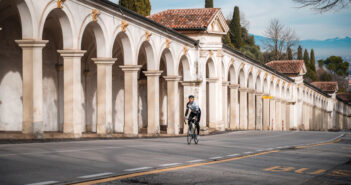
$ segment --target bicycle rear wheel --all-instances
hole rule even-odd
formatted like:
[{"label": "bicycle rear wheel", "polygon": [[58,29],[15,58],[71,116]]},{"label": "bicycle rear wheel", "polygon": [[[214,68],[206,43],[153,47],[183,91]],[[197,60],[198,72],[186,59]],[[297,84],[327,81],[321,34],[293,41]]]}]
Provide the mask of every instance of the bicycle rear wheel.
[{"label": "bicycle rear wheel", "polygon": [[194,143],[197,144],[198,144],[198,140],[199,142],[197,135],[195,131],[197,129],[193,129],[193,133]]}]

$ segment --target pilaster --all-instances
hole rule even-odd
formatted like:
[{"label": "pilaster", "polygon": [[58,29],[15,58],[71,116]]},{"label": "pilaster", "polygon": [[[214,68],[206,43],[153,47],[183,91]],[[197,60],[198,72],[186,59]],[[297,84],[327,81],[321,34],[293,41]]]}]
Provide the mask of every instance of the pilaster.
[{"label": "pilaster", "polygon": [[179,117],[179,101],[178,96],[179,98],[178,91],[178,86],[180,78],[179,76],[165,76],[164,78],[167,82],[167,116],[168,114],[167,121],[168,126],[167,129],[167,134],[175,135],[179,135],[180,122]]},{"label": "pilaster", "polygon": [[239,86],[238,84],[231,84],[230,86],[229,84],[230,92],[230,110],[229,123],[229,128],[233,130],[238,130],[239,128],[239,124],[237,122],[238,119],[236,118],[240,115],[237,115],[238,94],[238,90]]},{"label": "pilaster", "polygon": [[242,130],[247,130],[248,128],[248,119],[247,110],[248,112],[247,103],[247,99],[248,89],[246,88],[239,88],[240,98],[240,124],[239,129]]}]

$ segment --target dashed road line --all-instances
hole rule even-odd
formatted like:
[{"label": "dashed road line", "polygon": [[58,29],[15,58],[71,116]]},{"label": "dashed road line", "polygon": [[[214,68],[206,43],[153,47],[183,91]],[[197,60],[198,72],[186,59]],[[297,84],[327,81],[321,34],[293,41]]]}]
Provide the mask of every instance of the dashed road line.
[{"label": "dashed road line", "polygon": [[106,172],[104,173],[100,173],[88,175],[77,177],[80,178],[91,178],[96,177],[109,175],[114,174],[110,172]]},{"label": "dashed road line", "polygon": [[231,154],[226,156],[228,156],[229,157],[233,157],[241,155],[239,154]]},{"label": "dashed road line", "polygon": [[170,163],[168,164],[162,164],[159,166],[164,167],[173,166],[183,164],[181,163]]},{"label": "dashed road line", "polygon": [[135,168],[123,170],[124,171],[128,172],[137,171],[149,169],[151,169],[151,167],[141,167],[139,168]]},{"label": "dashed road line", "polygon": [[252,154],[254,152],[244,152],[244,154]]},{"label": "dashed road line", "polygon": [[43,181],[45,182],[41,182],[28,184],[26,185],[47,185],[51,184],[58,183],[58,181]]},{"label": "dashed road line", "polygon": [[221,156],[218,156],[209,158],[210,159],[220,159],[224,157]]},{"label": "dashed road line", "polygon": [[190,163],[202,162],[205,160],[201,159],[197,159],[196,160],[186,161]]}]

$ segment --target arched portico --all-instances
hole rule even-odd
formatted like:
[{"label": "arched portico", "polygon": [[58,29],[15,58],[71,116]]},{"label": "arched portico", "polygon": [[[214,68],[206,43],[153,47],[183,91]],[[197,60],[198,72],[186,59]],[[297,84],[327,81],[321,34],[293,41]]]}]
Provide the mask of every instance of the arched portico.
[{"label": "arched portico", "polygon": [[248,115],[248,129],[251,130],[255,130],[256,128],[256,113],[255,115],[256,109],[255,111],[256,107],[255,88],[255,84],[253,74],[252,72],[249,72],[247,84],[248,90],[248,109],[247,107]]},{"label": "arched portico", "polygon": [[263,85],[262,90],[263,88],[263,93],[264,97],[262,97],[263,99],[263,130],[269,130],[270,128],[270,101],[269,96],[273,96],[268,92],[270,91],[269,86],[268,79],[267,81],[267,76],[264,77]]},{"label": "arched portico", "polygon": [[247,103],[248,105],[247,99],[248,89],[246,85],[247,85],[244,70],[242,67],[239,72],[239,76],[238,80],[239,86],[239,104],[240,110],[239,108],[240,113],[239,120],[239,128],[240,130],[244,130],[248,129],[248,112]]}]

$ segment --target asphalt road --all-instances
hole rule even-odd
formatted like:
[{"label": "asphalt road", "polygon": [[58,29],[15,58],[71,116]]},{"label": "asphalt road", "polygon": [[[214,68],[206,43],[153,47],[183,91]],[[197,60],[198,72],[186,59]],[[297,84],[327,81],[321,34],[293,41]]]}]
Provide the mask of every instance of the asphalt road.
[{"label": "asphalt road", "polygon": [[[265,132],[245,131],[209,136],[202,136],[198,145],[192,144],[187,146],[185,137],[175,138],[105,140],[20,144],[0,144],[0,185],[23,184],[33,184],[70,183],[101,178],[110,177],[105,184],[245,184],[351,184],[351,136],[347,132],[340,142],[334,143],[329,142],[344,133],[336,132]],[[89,183],[97,183],[93,181]]]}]

